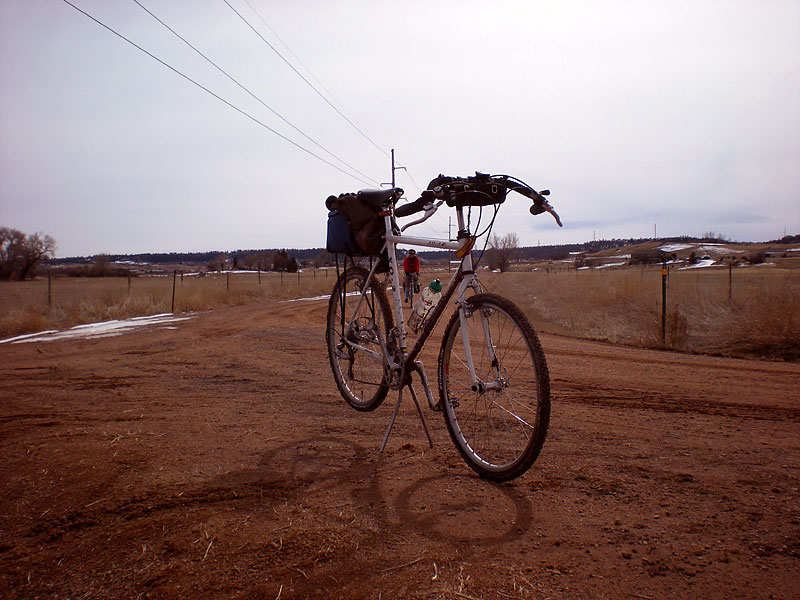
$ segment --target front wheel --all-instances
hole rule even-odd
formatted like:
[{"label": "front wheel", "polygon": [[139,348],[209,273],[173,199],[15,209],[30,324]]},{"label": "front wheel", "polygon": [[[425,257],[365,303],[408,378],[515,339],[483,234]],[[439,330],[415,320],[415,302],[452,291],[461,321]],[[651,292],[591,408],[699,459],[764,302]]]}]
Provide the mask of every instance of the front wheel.
[{"label": "front wheel", "polygon": [[404,295],[405,303],[408,304],[413,305],[413,294],[419,291],[417,281],[413,274],[407,272],[405,275],[403,287],[404,289]]},{"label": "front wheel", "polygon": [[[440,399],[450,435],[461,455],[470,467],[483,477],[498,481],[514,479],[527,471],[537,458],[544,443],[549,422],[550,406],[549,374],[544,354],[536,334],[526,317],[511,301],[493,294],[478,294],[468,299],[464,312],[456,310],[446,327],[440,352],[438,374]],[[473,365],[474,379],[469,367],[468,352]]]},{"label": "front wheel", "polygon": [[354,408],[360,411],[372,411],[380,405],[389,392],[383,349],[388,343],[390,329],[394,328],[392,315],[386,295],[380,284],[373,279],[366,288],[366,293],[362,294],[369,274],[367,270],[359,267],[348,268],[338,280],[330,297],[327,317],[326,340],[331,368],[338,388],[343,398]]}]

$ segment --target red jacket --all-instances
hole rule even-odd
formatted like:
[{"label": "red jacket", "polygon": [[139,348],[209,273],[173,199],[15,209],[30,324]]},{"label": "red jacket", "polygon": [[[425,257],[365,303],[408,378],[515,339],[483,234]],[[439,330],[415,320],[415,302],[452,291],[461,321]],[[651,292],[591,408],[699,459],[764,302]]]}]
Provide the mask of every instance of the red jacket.
[{"label": "red jacket", "polygon": [[415,255],[408,255],[404,258],[403,265],[403,269],[405,273],[420,273],[420,262],[419,258]]}]

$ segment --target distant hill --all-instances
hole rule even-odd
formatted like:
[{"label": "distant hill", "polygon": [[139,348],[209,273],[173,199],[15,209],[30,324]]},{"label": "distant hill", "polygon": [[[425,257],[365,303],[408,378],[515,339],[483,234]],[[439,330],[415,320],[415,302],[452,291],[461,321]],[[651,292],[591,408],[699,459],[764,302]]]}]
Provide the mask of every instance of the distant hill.
[{"label": "distant hill", "polygon": [[800,244],[800,235],[796,235],[790,236],[787,235],[782,238],[765,242],[768,244]]},{"label": "distant hill", "polygon": [[[613,249],[652,243],[663,244],[708,243],[730,243],[720,238],[702,238],[686,236],[681,237],[598,240],[575,244],[518,247],[516,259],[523,261],[561,260],[577,253],[590,255]],[[207,251],[203,252],[115,254],[108,256],[111,262],[142,263],[152,265],[171,265],[204,266],[224,255],[231,263],[243,265],[246,258],[258,254],[271,257],[280,249],[271,248],[267,249],[240,249],[229,251]],[[295,258],[300,264],[310,264],[327,254],[323,248],[310,248],[306,249],[285,249],[288,255]],[[50,264],[55,265],[78,264],[92,264],[96,257],[89,257],[68,257],[53,259]],[[431,262],[443,262],[447,260],[447,251],[428,251],[422,250],[418,252],[422,259]],[[800,244],[800,234],[770,241],[763,244]],[[482,245],[476,248],[479,253],[484,249]]]}]

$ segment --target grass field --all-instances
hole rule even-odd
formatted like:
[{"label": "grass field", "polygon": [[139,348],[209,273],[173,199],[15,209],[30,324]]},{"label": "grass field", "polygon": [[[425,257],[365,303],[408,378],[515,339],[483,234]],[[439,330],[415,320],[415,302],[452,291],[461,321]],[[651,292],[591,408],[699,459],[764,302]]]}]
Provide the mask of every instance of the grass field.
[{"label": "grass field", "polygon": [[[730,274],[727,268],[669,269],[665,337],[662,343],[662,280],[659,266],[604,269],[541,269],[502,273],[481,273],[481,280],[488,289],[508,296],[522,307],[538,330],[643,347],[665,347],[682,351],[742,356],[759,356],[797,360],[800,356],[800,270],[763,267],[734,268]],[[48,279],[23,282],[0,282],[0,338],[49,329],[61,329],[85,323],[172,312],[173,277],[122,278],[52,278],[48,297]],[[265,299],[280,300],[329,294],[334,284],[335,270],[321,270],[292,274],[241,273],[178,277],[175,281],[174,312],[202,311],[225,305],[238,305]],[[434,277],[447,278],[448,273],[423,271],[422,282]]]},{"label": "grass field", "polygon": [[790,359],[800,359],[800,270],[763,267],[735,268],[729,273],[728,268],[670,269],[667,278],[667,293],[665,339],[662,344],[662,279],[660,266],[611,269],[496,273],[490,284],[519,304],[541,329],[594,339],[646,347],[664,347],[685,351],[740,356],[759,356]]},{"label": "grass field", "polygon": [[[143,276],[130,278],[57,278],[20,282],[0,281],[0,339],[30,332],[72,327],[79,324],[171,312],[173,308],[173,276]],[[239,305],[263,299],[279,300],[325,294],[329,294],[335,280],[335,271],[317,270],[298,274],[255,272],[250,273],[212,274],[204,277],[179,275],[175,280],[174,312],[202,311],[225,305]]]}]

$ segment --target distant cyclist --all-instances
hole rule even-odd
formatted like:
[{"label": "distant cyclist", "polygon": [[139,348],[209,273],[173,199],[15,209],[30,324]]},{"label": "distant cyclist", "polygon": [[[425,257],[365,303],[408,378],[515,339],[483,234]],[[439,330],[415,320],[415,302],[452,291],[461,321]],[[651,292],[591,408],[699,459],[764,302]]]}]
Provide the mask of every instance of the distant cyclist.
[{"label": "distant cyclist", "polygon": [[403,268],[405,276],[403,285],[405,293],[405,303],[410,303],[414,293],[419,292],[419,283],[420,261],[414,249],[410,249],[403,262]]}]

